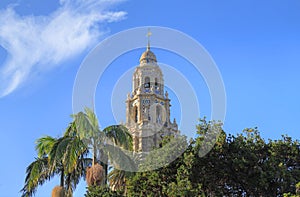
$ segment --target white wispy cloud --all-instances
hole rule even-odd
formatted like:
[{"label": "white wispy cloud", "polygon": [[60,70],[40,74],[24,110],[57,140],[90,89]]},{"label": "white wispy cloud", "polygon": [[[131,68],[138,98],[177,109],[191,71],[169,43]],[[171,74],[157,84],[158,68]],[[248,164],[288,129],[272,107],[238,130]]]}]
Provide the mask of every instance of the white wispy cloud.
[{"label": "white wispy cloud", "polygon": [[106,32],[100,30],[99,25],[124,19],[126,13],[122,11],[108,11],[116,4],[122,0],[60,0],[60,7],[48,16],[20,16],[11,5],[4,10],[0,10],[0,45],[8,52],[8,57],[3,65],[0,65],[0,97],[10,94],[31,76],[35,73],[45,72],[58,65],[63,61],[76,55],[81,53],[98,40],[101,35]]}]

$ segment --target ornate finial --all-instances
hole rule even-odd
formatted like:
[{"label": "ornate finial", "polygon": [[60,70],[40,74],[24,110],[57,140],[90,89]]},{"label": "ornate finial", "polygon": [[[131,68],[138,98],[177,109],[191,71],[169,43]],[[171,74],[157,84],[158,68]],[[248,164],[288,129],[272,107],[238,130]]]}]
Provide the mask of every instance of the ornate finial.
[{"label": "ornate finial", "polygon": [[148,28],[147,36],[148,38],[147,50],[150,50],[150,36],[152,35],[152,31],[151,33],[150,28]]}]

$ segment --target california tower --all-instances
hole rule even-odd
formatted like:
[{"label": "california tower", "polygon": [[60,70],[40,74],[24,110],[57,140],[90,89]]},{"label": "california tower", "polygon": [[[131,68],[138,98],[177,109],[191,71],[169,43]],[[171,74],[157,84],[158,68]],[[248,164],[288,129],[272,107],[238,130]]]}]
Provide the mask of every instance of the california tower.
[{"label": "california tower", "polygon": [[158,147],[163,136],[170,135],[175,135],[179,133],[177,124],[175,118],[173,122],[170,121],[170,100],[168,96],[168,92],[164,92],[164,80],[162,71],[159,66],[155,54],[150,49],[150,45],[148,40],[148,45],[145,52],[141,56],[139,62],[139,66],[136,67],[132,77],[132,92],[127,94],[126,107],[126,126],[132,134],[133,140],[133,149],[137,152],[146,152],[151,151],[154,147]]}]

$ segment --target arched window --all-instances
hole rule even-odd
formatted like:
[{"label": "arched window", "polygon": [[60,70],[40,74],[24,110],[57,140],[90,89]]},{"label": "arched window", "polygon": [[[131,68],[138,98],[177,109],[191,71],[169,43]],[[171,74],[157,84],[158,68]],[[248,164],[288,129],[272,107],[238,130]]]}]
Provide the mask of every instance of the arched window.
[{"label": "arched window", "polygon": [[145,80],[144,87],[148,89],[149,87],[150,89],[150,78],[149,77],[145,77]]},{"label": "arched window", "polygon": [[158,87],[158,81],[156,77],[155,79],[155,88],[157,91]]}]

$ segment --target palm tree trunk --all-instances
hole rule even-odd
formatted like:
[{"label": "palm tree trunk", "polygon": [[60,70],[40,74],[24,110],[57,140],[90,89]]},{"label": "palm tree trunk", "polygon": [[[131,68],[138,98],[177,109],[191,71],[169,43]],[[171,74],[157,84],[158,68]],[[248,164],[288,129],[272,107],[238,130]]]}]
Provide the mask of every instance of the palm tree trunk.
[{"label": "palm tree trunk", "polygon": [[62,169],[61,172],[60,182],[60,186],[64,188],[64,169]]},{"label": "palm tree trunk", "polygon": [[103,185],[106,185],[107,184],[108,168],[108,156],[105,152],[101,150],[101,155],[100,164],[103,166],[104,172]]},{"label": "palm tree trunk", "polygon": [[104,164],[103,162],[104,174],[104,182],[103,180],[105,186],[107,183],[108,169],[107,160]]},{"label": "palm tree trunk", "polygon": [[97,160],[97,147],[95,141],[95,139],[93,139],[94,143],[93,144],[93,157],[92,166],[94,166],[96,164]]},{"label": "palm tree trunk", "polygon": [[66,189],[67,187],[66,193],[67,197],[72,197],[72,190],[71,179],[71,175],[72,174],[68,173],[66,181]]}]

